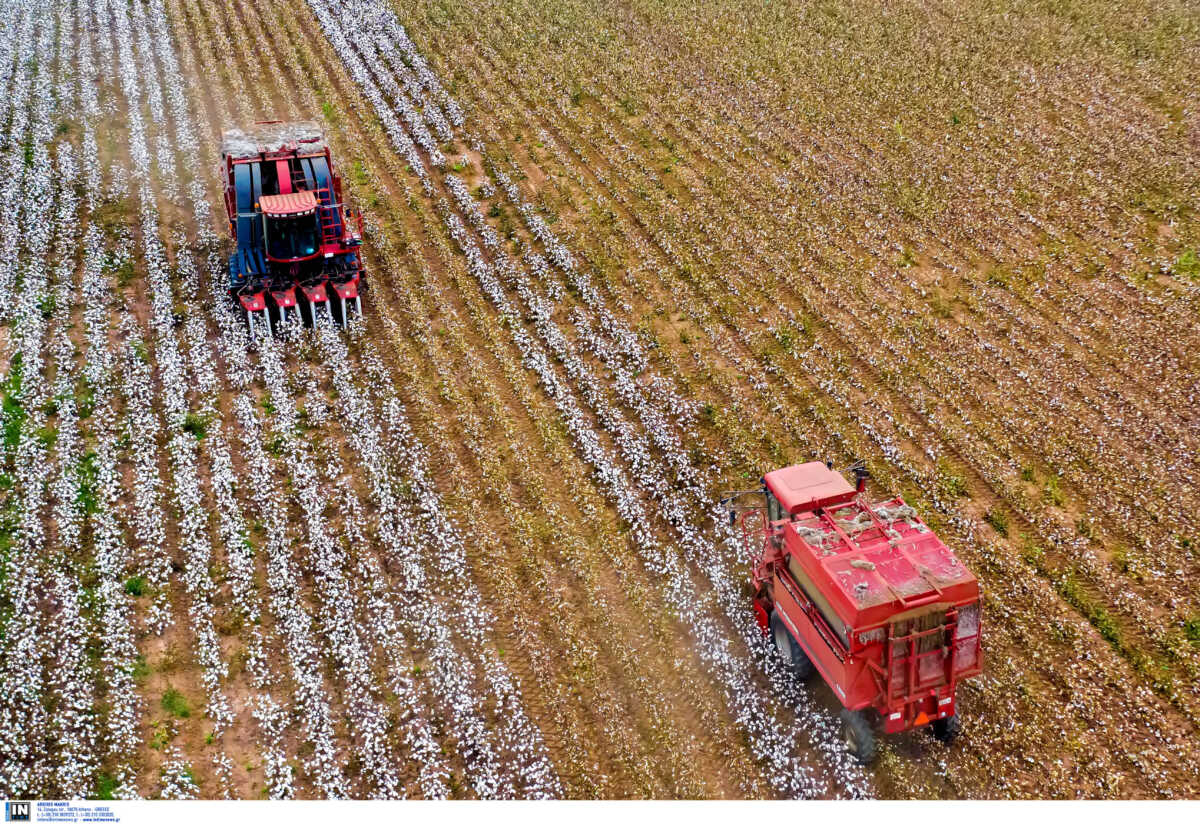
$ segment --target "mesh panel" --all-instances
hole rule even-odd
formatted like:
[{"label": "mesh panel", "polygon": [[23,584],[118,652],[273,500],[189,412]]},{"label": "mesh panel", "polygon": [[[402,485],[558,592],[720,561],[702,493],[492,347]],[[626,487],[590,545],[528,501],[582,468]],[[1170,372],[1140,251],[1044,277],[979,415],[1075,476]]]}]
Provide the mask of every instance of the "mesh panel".
[{"label": "mesh panel", "polygon": [[979,631],[979,621],[980,615],[979,602],[966,605],[960,608],[958,614],[958,626],[957,633],[960,638],[978,635]]},{"label": "mesh panel", "polygon": [[849,649],[849,634],[848,627],[838,616],[827,599],[823,596],[794,557],[789,554],[787,561],[788,570],[801,589],[814,604],[838,637],[845,648]]},{"label": "mesh panel", "polygon": [[[946,620],[946,611],[935,611],[926,614],[896,621],[893,633],[896,636],[903,636],[918,632],[935,629],[943,625]],[[917,653],[930,651],[944,646],[945,640],[944,634],[935,632],[917,639]]]},{"label": "mesh panel", "polygon": [[[893,663],[889,681],[893,696],[897,696],[946,682],[946,655],[944,648],[948,637],[944,631],[934,631],[911,642],[917,656],[914,683],[908,684],[908,656],[910,648],[910,640],[892,640]],[[947,617],[944,608],[901,619],[893,622],[893,636],[897,638],[928,630],[937,630],[944,626]]]}]

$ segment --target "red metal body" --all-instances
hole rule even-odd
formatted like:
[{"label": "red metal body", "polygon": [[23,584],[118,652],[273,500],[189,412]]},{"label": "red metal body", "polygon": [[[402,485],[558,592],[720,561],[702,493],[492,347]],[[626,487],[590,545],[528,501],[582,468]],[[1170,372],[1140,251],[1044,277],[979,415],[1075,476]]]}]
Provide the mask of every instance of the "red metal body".
[{"label": "red metal body", "polygon": [[[230,233],[238,245],[230,260],[230,293],[246,312],[253,337],[256,317],[269,326],[274,320],[287,320],[290,310],[304,317],[301,307],[307,307],[311,322],[321,306],[339,310],[344,325],[349,308],[359,309],[359,298],[365,273],[361,256],[362,214],[344,207],[341,178],[334,169],[331,152],[317,123],[305,122],[262,122],[247,130],[228,130],[222,138],[222,173]],[[330,301],[329,285],[338,299]]]},{"label": "red metal body", "polygon": [[777,612],[790,633],[848,710],[874,709],[882,715],[884,732],[895,732],[954,715],[956,683],[981,672],[982,654],[978,580],[901,498],[871,504],[838,473],[818,461],[770,472],[763,478],[767,508],[744,511],[740,522],[754,558],[755,613],[765,632],[770,612]]}]

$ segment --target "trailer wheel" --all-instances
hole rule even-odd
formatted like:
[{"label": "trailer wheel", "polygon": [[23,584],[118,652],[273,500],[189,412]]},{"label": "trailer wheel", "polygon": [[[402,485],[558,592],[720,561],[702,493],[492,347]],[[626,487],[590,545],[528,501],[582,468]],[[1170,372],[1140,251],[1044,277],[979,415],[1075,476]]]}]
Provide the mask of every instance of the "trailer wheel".
[{"label": "trailer wheel", "polygon": [[877,740],[865,712],[857,711],[843,710],[841,716],[847,749],[859,762],[865,765],[874,761],[877,755]]},{"label": "trailer wheel", "polygon": [[948,745],[956,739],[961,732],[962,726],[961,721],[956,714],[944,718],[936,719],[931,723],[930,728],[931,732],[936,739]]},{"label": "trailer wheel", "polygon": [[772,611],[769,622],[769,626],[772,638],[776,648],[780,652],[789,668],[798,680],[805,681],[813,674],[815,668],[811,661],[792,636],[777,612]]}]

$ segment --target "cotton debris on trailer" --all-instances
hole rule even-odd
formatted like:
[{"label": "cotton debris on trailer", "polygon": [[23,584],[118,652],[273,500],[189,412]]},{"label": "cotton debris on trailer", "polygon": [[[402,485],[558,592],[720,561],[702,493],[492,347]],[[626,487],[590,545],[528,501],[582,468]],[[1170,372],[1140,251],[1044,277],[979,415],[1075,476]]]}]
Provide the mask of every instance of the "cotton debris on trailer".
[{"label": "cotton debris on trailer", "polygon": [[223,131],[221,148],[222,156],[238,158],[255,156],[263,152],[275,151],[290,143],[310,145],[315,153],[324,151],[325,145],[323,131],[316,121],[300,121],[269,123],[260,123],[246,129],[236,128]]}]

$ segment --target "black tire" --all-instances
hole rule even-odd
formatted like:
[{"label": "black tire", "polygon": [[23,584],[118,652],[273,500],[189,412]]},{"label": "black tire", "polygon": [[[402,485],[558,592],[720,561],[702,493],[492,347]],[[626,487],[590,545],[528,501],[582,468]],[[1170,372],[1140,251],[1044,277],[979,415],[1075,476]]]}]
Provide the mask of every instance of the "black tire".
[{"label": "black tire", "polygon": [[857,711],[843,710],[841,716],[847,749],[859,762],[865,765],[872,763],[878,755],[877,739],[865,712]]},{"label": "black tire", "polygon": [[962,727],[961,721],[956,714],[946,717],[934,720],[930,725],[930,731],[936,739],[948,745],[950,744],[960,735]]},{"label": "black tire", "polygon": [[769,621],[771,639],[777,649],[783,657],[786,664],[796,678],[801,681],[807,681],[814,673],[815,668],[811,661],[795,640],[777,612],[772,611]]},{"label": "black tire", "polygon": [[792,643],[792,669],[796,678],[801,681],[806,681],[810,679],[816,671],[815,666],[797,642],[793,638]]}]

